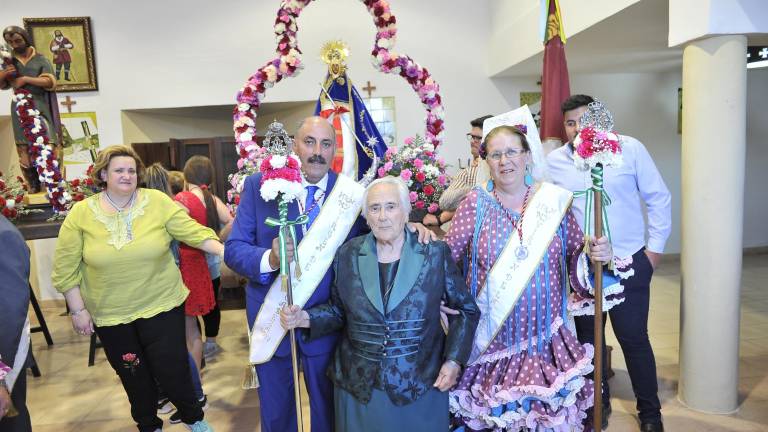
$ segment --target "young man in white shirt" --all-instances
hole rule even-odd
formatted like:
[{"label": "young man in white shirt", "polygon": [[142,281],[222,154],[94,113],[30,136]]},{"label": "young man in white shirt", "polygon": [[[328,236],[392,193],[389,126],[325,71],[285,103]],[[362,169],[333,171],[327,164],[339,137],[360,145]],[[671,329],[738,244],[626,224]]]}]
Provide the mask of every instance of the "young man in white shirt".
[{"label": "young man in white shirt", "polygon": [[[658,264],[671,228],[671,196],[648,151],[636,138],[621,136],[623,163],[621,167],[604,167],[604,188],[611,201],[607,211],[616,263],[619,269],[635,273],[621,282],[624,288],[625,301],[610,310],[610,322],[623,351],[636,399],[641,432],[658,432],[664,430],[660,410],[655,360],[647,330],[651,277]],[[574,192],[588,189],[592,185],[589,172],[579,171],[574,164],[572,143],[579,130],[579,119],[594,99],[586,95],[572,95],[562,105],[565,127],[569,142],[549,154],[547,160],[552,182]],[[583,316],[575,318],[578,337],[582,343],[594,343],[594,316]],[[585,198],[574,198],[572,209],[583,230]],[[606,421],[610,413],[610,392],[603,373],[603,400]],[[646,206],[647,224],[642,208]]]}]

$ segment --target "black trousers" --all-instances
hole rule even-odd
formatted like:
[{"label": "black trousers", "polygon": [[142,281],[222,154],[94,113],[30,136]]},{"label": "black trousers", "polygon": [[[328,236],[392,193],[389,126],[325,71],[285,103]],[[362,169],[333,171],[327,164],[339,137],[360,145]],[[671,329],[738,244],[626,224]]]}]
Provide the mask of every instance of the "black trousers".
[{"label": "black trousers", "polygon": [[207,314],[202,316],[205,329],[204,330],[206,338],[211,337],[217,337],[219,332],[221,319],[221,313],[218,300],[221,277],[212,280],[214,297],[215,299],[215,307]]},{"label": "black trousers", "polygon": [[[644,248],[634,254],[632,267],[635,271],[634,275],[623,281],[625,301],[609,310],[611,325],[623,352],[633,389],[637,402],[638,417],[643,422],[654,422],[661,421],[661,405],[659,400],[655,358],[648,336],[647,325],[649,311],[650,283],[653,270]],[[581,316],[575,318],[578,340],[583,343],[594,343],[594,316]],[[603,343],[603,406],[610,405],[610,390],[606,379],[607,373],[607,352]],[[606,317],[604,313],[603,324],[605,325]]]},{"label": "black trousers", "polygon": [[0,431],[5,432],[32,432],[30,417],[26,404],[26,390],[27,371],[25,367],[18,376],[11,394],[11,400],[19,415],[12,417],[5,417],[0,420]]},{"label": "black trousers", "polygon": [[180,306],[147,319],[138,319],[130,323],[95,328],[110,364],[120,378],[131,405],[131,414],[140,431],[153,431],[162,427],[163,421],[157,417],[158,382],[166,392],[170,400],[178,408],[183,423],[192,424],[203,419],[203,412],[196,400],[190,373],[185,337],[184,306]]}]

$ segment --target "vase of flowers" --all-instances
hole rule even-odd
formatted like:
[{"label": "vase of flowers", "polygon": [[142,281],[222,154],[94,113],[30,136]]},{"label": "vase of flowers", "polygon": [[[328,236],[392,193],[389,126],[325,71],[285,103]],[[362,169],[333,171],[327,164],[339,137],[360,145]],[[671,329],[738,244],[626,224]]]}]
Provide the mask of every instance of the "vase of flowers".
[{"label": "vase of flowers", "polygon": [[403,146],[399,147],[395,146],[389,147],[384,156],[383,165],[379,167],[377,173],[379,178],[389,175],[399,177],[408,185],[410,202],[413,208],[412,216],[420,221],[426,213],[437,214],[440,210],[438,202],[440,196],[448,185],[448,177],[445,171],[446,165],[443,159],[436,155],[434,145],[417,136],[405,138]]}]

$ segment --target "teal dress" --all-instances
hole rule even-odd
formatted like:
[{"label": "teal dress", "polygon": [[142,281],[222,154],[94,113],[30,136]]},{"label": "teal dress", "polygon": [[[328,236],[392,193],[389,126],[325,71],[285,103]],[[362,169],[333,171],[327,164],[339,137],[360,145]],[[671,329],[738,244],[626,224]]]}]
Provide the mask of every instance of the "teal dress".
[{"label": "teal dress", "polygon": [[[442,392],[435,388],[428,391],[412,403],[402,406],[395,405],[384,391],[382,373],[378,373],[375,378],[370,402],[363,404],[348,392],[336,386],[334,391],[335,403],[335,432],[349,431],[384,432],[397,431],[444,432],[448,430],[449,423],[448,406],[448,392]],[[379,284],[384,307],[387,311],[390,297],[399,265],[399,260],[391,263],[379,263]]]}]

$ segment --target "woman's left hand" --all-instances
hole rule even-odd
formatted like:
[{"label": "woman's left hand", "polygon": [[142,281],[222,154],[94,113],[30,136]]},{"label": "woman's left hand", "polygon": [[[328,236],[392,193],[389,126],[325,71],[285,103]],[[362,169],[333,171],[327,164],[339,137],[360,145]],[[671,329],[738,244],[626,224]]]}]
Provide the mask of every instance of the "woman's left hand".
[{"label": "woman's left hand", "polygon": [[590,242],[590,246],[589,253],[590,257],[593,262],[599,262],[606,263],[610,261],[613,257],[612,247],[607,237],[604,236],[597,239],[592,238]]},{"label": "woman's left hand", "polygon": [[461,366],[456,362],[448,359],[441,367],[438,377],[433,386],[444,392],[456,385],[461,371]]}]

